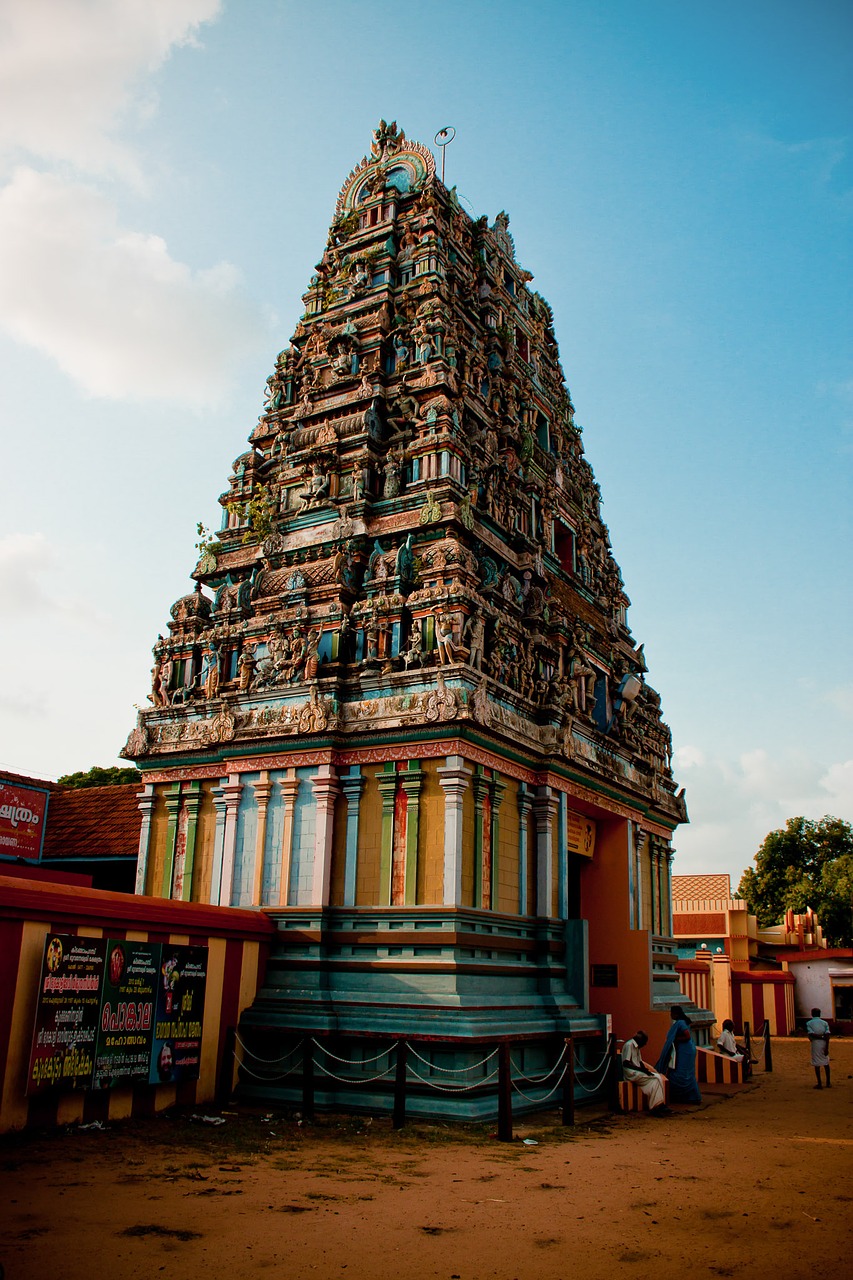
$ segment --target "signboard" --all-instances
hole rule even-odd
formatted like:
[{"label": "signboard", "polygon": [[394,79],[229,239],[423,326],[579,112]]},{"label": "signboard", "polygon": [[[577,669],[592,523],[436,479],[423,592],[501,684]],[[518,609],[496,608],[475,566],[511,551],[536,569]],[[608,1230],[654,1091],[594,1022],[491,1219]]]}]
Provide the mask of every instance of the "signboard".
[{"label": "signboard", "polygon": [[199,1078],[208,948],[51,934],[46,937],[27,1086],[29,1095],[49,1089],[101,1089],[141,1082],[161,1083]]},{"label": "signboard", "polygon": [[155,1083],[198,1078],[200,1065],[202,1024],[206,984],[207,948],[164,944],[159,968],[154,1038],[151,1053],[149,1081]]},{"label": "signboard", "polygon": [[154,1014],[161,945],[109,939],[101,1001],[99,1031],[93,1081],[93,1088],[108,1088],[120,1084],[148,1082],[153,1038]]},{"label": "signboard", "polygon": [[92,1079],[100,1010],[100,999],[107,945],[105,940],[63,935],[47,935],[41,973],[37,1015],[28,1077],[27,1093],[36,1093],[52,1087],[67,1089],[89,1088]]},{"label": "signboard", "polygon": [[569,810],[567,814],[567,847],[569,852],[592,858],[594,854],[596,834],[596,821],[586,816]]},{"label": "signboard", "polygon": [[39,861],[42,850],[49,793],[43,789],[26,786],[0,777],[0,856],[22,858],[35,862]]}]

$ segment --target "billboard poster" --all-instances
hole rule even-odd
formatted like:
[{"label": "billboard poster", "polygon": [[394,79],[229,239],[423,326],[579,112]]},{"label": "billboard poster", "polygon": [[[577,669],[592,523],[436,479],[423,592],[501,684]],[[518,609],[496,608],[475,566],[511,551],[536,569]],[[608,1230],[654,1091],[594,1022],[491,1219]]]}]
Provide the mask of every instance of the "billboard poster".
[{"label": "billboard poster", "polygon": [[149,1080],[152,1084],[198,1078],[200,1068],[202,1027],[206,987],[208,947],[162,944],[158,976],[154,1034],[151,1055]]},{"label": "billboard poster", "polygon": [[590,858],[594,856],[596,835],[596,821],[584,815],[568,810],[567,815],[567,847],[569,852]]},{"label": "billboard poster", "polygon": [[0,777],[0,856],[20,858],[35,862],[39,861],[42,851],[49,794],[46,790],[26,786]]},{"label": "billboard poster", "polygon": [[26,1093],[33,1094],[46,1090],[103,1089],[140,1082],[161,1083],[199,1078],[208,953],[208,947],[91,938],[48,933],[45,943]]},{"label": "billboard poster", "polygon": [[95,1089],[107,1088],[136,1081],[148,1082],[154,1029],[154,1012],[162,949],[161,944],[113,939],[107,939],[106,955],[93,1083]]},{"label": "billboard poster", "polygon": [[35,1028],[27,1082],[27,1094],[34,1094],[49,1088],[83,1089],[91,1087],[101,1004],[101,993],[107,949],[107,940],[48,933],[41,970]]}]

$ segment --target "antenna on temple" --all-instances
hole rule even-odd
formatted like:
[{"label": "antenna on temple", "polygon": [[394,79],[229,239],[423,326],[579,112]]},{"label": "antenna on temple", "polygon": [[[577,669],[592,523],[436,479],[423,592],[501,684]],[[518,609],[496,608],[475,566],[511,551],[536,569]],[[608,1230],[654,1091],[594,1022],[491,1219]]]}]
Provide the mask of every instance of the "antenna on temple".
[{"label": "antenna on temple", "polygon": [[437,132],[434,138],[434,142],[441,150],[441,180],[444,185],[445,179],[445,154],[446,148],[454,139],[456,135],[455,127],[447,126]]}]

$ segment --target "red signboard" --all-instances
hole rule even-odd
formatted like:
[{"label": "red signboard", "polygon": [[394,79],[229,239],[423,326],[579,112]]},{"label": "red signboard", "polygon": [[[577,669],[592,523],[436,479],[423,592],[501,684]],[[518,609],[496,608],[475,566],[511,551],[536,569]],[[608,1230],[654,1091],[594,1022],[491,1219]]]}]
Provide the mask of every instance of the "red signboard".
[{"label": "red signboard", "polygon": [[26,786],[0,777],[0,857],[22,858],[31,861],[39,861],[42,850],[49,793],[44,790]]}]

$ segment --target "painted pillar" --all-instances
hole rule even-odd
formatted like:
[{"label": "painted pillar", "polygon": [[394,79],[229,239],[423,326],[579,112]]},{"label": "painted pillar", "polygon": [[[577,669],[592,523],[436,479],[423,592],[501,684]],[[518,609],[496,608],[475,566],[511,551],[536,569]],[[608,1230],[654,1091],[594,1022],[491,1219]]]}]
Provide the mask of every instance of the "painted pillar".
[{"label": "painted pillar", "polygon": [[175,854],[178,830],[178,820],[181,786],[180,782],[174,782],[168,789],[164,797],[168,816],[166,836],[163,876],[160,896],[164,898],[171,898],[173,881]]},{"label": "painted pillar", "polygon": [[299,780],[296,776],[295,768],[289,768],[284,779],[280,780],[279,784],[282,793],[283,813],[281,858],[278,906],[287,906],[289,901],[289,891],[293,838],[294,814],[295,802],[299,786]]},{"label": "painted pillar", "polygon": [[636,902],[636,928],[641,928],[643,921],[642,863],[642,851],[648,834],[635,824],[634,829]]},{"label": "painted pillar", "polygon": [[216,816],[213,847],[210,892],[210,903],[216,905],[219,901],[225,830],[226,806],[222,789],[226,782],[224,778],[213,791],[213,799]]},{"label": "painted pillar", "polygon": [[319,767],[317,773],[311,780],[315,798],[316,825],[312,897],[312,905],[325,906],[330,903],[335,800],[340,791],[334,765],[326,764]]},{"label": "painted pillar", "polygon": [[251,902],[253,906],[262,906],[264,868],[268,807],[269,799],[272,792],[268,771],[263,770],[254,786],[254,792],[257,803],[257,817],[253,885]]},{"label": "painted pillar", "polygon": [[558,795],[557,828],[557,860],[558,890],[557,897],[559,918],[565,921],[568,917],[567,849],[567,795],[561,791]]},{"label": "painted pillar", "polygon": [[491,817],[490,847],[491,851],[491,881],[489,899],[489,905],[492,910],[498,910],[499,889],[499,812],[506,789],[506,784],[497,777],[492,780],[490,791]]},{"label": "painted pillar", "polygon": [[638,828],[634,821],[629,821],[627,825],[628,890],[629,902],[629,928],[634,929],[639,928],[639,923],[637,905],[637,883],[636,836]]},{"label": "painted pillar", "polygon": [[425,775],[415,761],[409,761],[407,770],[400,775],[400,781],[406,797],[406,842],[405,865],[405,905],[415,905],[417,898],[417,864],[419,829],[419,796]]},{"label": "painted pillar", "polygon": [[472,786],[474,798],[474,878],[473,901],[476,908],[486,907],[490,905],[490,890],[491,870],[490,847],[485,826],[486,819],[485,813],[489,787],[481,766],[478,766],[473,779]]},{"label": "painted pillar", "polygon": [[395,762],[387,762],[377,777],[377,784],[382,800],[379,906],[391,905],[392,896],[393,845],[395,804],[398,781]]},{"label": "painted pillar", "polygon": [[343,906],[354,906],[356,902],[359,814],[361,797],[365,786],[365,779],[361,772],[360,766],[352,766],[348,774],[342,776],[340,780],[341,786],[347,805],[346,836],[346,851]]},{"label": "painted pillar", "polygon": [[532,804],[532,796],[525,783],[521,781],[518,788],[517,798],[519,818],[519,914],[528,915],[528,864],[529,860],[528,837],[528,818]]},{"label": "painted pillar", "polygon": [[180,898],[185,901],[192,901],[192,885],[198,822],[198,815],[201,799],[201,784],[197,780],[185,784],[183,800],[186,814],[186,825],[184,863]]},{"label": "painted pillar", "polygon": [[230,773],[228,780],[218,788],[225,806],[221,869],[217,900],[220,905],[231,906],[236,850],[238,809],[243,787],[239,780],[240,774]]},{"label": "painted pillar", "polygon": [[155,801],[154,785],[149,783],[145,785],[144,790],[138,795],[138,805],[141,815],[141,822],[135,890],[136,895],[145,895],[150,847],[152,813]]},{"label": "painted pillar", "polygon": [[668,845],[665,852],[666,864],[666,937],[672,937],[674,930],[672,908],[672,866],[674,855],[672,847]]},{"label": "painted pillar", "polygon": [[462,891],[462,847],[463,825],[463,799],[473,772],[465,766],[463,756],[454,755],[446,757],[446,764],[436,770],[445,795],[444,836],[444,886],[443,901],[446,906],[461,905]]},{"label": "painted pillar", "polygon": [[552,858],[553,838],[552,834],[553,822],[557,807],[557,799],[550,787],[540,786],[533,803],[537,840],[537,916],[550,916],[552,912],[553,886],[553,871]]}]

